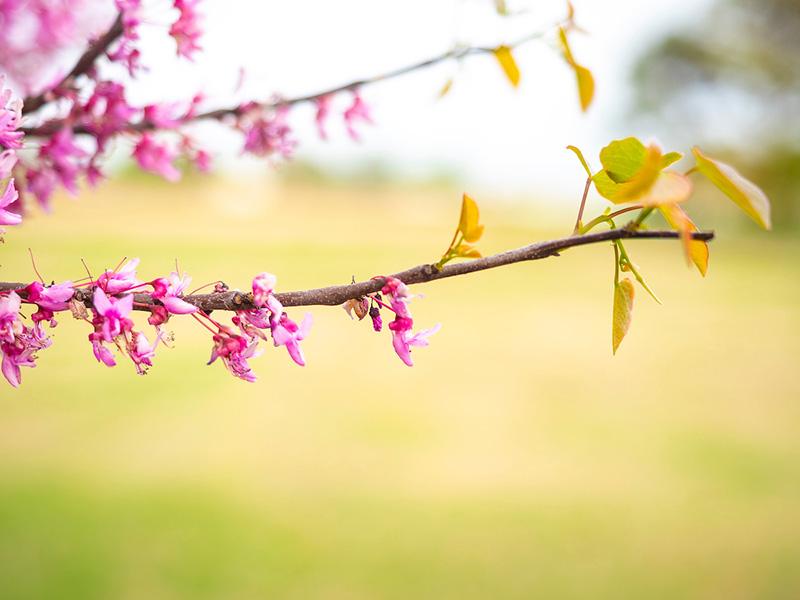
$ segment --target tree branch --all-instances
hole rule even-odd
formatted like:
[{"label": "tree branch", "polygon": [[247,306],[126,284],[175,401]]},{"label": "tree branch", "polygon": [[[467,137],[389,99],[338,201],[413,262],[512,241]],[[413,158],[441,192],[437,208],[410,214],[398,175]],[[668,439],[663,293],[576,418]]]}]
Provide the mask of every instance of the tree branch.
[{"label": "tree branch", "polygon": [[24,114],[28,115],[45,105],[49,100],[48,95],[54,90],[62,87],[72,80],[88,72],[97,60],[124,32],[122,14],[119,14],[109,30],[99,38],[91,43],[72,69],[58,84],[36,96],[25,98],[23,102]]},{"label": "tree branch", "polygon": [[[274,109],[315,101],[322,97],[356,89],[360,87],[395,78],[430,67],[450,59],[459,60],[471,55],[492,53],[494,48],[475,46],[458,47],[431,58],[377,75],[352,81],[341,85],[311,94],[261,103],[257,105],[267,109]],[[246,104],[198,113],[182,124],[205,120],[222,120],[228,117],[241,116],[246,109]],[[26,136],[41,137],[51,136],[69,123],[63,119],[56,119],[36,127],[22,128]],[[132,123],[120,132],[144,132],[158,129],[157,125],[149,120],[144,119],[136,123]],[[514,48],[544,36],[548,32],[535,32],[516,40],[507,46]],[[71,129],[77,134],[90,133],[85,127],[76,126]]]},{"label": "tree branch", "polygon": [[[649,231],[631,230],[623,228],[541,242],[478,259],[447,265],[438,271],[432,264],[420,265],[392,275],[405,283],[411,285],[482,271],[521,262],[543,259],[552,256],[558,256],[560,251],[573,247],[621,239],[679,239],[680,233],[672,231]],[[385,280],[383,276],[361,282],[307,290],[276,293],[277,299],[286,307],[321,305],[333,306],[377,292],[383,287]],[[208,313],[215,310],[234,311],[254,309],[252,294],[248,292],[230,291],[221,293],[188,295],[182,298]],[[159,303],[146,294],[135,294],[135,310],[146,310]],[[87,289],[77,289],[74,298],[91,307],[92,291]],[[0,291],[21,290],[27,284],[0,282]],[[714,232],[708,231],[692,233],[694,240],[708,241],[714,238]]]}]

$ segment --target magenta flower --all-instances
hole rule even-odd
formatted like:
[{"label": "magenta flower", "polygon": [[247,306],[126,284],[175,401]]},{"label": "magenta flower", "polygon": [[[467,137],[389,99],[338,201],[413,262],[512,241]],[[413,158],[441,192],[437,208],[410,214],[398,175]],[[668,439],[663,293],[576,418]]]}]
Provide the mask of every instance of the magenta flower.
[{"label": "magenta flower", "polygon": [[354,125],[359,121],[372,124],[373,120],[371,116],[371,112],[368,106],[363,100],[358,90],[353,90],[353,100],[351,105],[343,114],[344,119],[348,133],[353,140],[360,141],[360,137]]},{"label": "magenta flower", "polygon": [[22,331],[22,323],[19,317],[19,313],[21,306],[21,298],[16,292],[12,291],[5,295],[0,297],[0,341],[12,343],[17,335]]},{"label": "magenta flower", "polygon": [[103,345],[103,334],[99,332],[92,332],[88,337],[92,344],[93,351],[94,355],[98,362],[100,362],[110,367],[116,366],[116,362],[113,353]]},{"label": "magenta flower", "polygon": [[158,334],[151,345],[145,335],[139,332],[133,332],[131,342],[128,347],[128,352],[136,367],[138,374],[145,374],[148,367],[153,366],[152,359],[155,355],[155,349],[161,339],[161,334]]},{"label": "magenta flower", "polygon": [[388,326],[392,333],[393,345],[396,353],[407,366],[414,366],[411,357],[411,347],[420,347],[429,345],[428,338],[439,330],[439,325],[412,335],[413,320],[408,309],[408,302],[412,297],[409,293],[407,286],[397,278],[389,277],[380,292],[389,298],[391,308],[395,313],[395,318]]},{"label": "magenta flower", "polygon": [[140,261],[137,257],[129,260],[121,267],[115,271],[107,270],[97,278],[97,284],[102,290],[111,295],[120,294],[140,285],[142,283],[136,279],[136,269]]},{"label": "magenta flower", "polygon": [[175,182],[179,180],[181,176],[180,171],[175,167],[173,163],[176,158],[176,152],[165,144],[157,143],[150,133],[144,133],[135,147],[133,153],[134,158],[142,169],[161,176],[171,182]]},{"label": "magenta flower", "polygon": [[[263,307],[267,305],[272,297],[276,284],[277,280],[276,276],[272,274],[264,272],[256,276],[252,282],[253,302],[256,307]],[[276,306],[278,312],[282,311],[282,307],[279,302]],[[269,310],[276,311],[271,306]]]},{"label": "magenta flower", "polygon": [[38,306],[38,311],[31,316],[32,320],[36,323],[43,321],[49,321],[51,327],[55,327],[57,323],[54,318],[54,312],[67,310],[69,307],[67,303],[74,295],[74,289],[70,281],[46,287],[40,282],[36,281],[25,287],[28,301],[34,303]]},{"label": "magenta flower", "polygon": [[326,94],[319,97],[315,100],[316,110],[315,120],[320,139],[327,140],[326,123],[330,114],[333,97],[331,94]]},{"label": "magenta flower", "polygon": [[427,338],[437,332],[440,328],[438,324],[432,328],[410,335],[410,330],[413,324],[411,319],[402,317],[398,317],[392,322],[388,326],[392,332],[393,340],[393,346],[397,354],[407,366],[413,366],[413,362],[410,355],[410,351],[412,346],[424,347],[429,345]]},{"label": "magenta flower", "polygon": [[0,225],[19,225],[22,221],[22,216],[16,213],[4,209],[18,200],[19,196],[15,186],[15,181],[12,177],[9,181],[5,191],[0,199]]},{"label": "magenta flower", "polygon": [[162,104],[151,104],[144,107],[144,116],[145,120],[153,124],[160,129],[173,129],[177,127],[181,124],[181,119],[175,115],[179,108],[179,103],[166,103]]},{"label": "magenta flower", "polygon": [[198,41],[202,34],[200,26],[200,20],[197,10],[197,6],[198,0],[174,0],[174,6],[180,12],[179,17],[170,28],[169,32],[176,42],[178,55],[191,60],[194,53],[201,49],[198,43]]},{"label": "magenta flower", "polygon": [[[4,335],[0,339],[0,354],[2,354],[2,363],[0,369],[7,380],[13,387],[18,387],[21,382],[21,374],[20,367],[34,367],[35,353],[39,350],[49,347],[52,343],[39,324],[29,327],[22,325],[17,318],[17,322],[12,326],[15,335],[10,339]],[[4,320],[2,315],[8,316],[7,311],[13,312],[13,306],[17,302],[12,298],[11,306],[0,307],[0,321]],[[0,301],[0,306],[4,304]]]},{"label": "magenta flower", "polygon": [[94,291],[93,306],[97,314],[96,323],[102,333],[103,341],[111,342],[125,331],[132,331],[133,323],[128,317],[132,310],[134,297],[131,293],[119,298],[110,297],[98,286]]},{"label": "magenta flower", "polygon": [[250,124],[243,128],[245,136],[244,150],[257,156],[267,156],[278,154],[285,158],[289,157],[294,149],[296,143],[291,137],[291,130],[286,120],[287,110],[279,110],[271,119],[262,116],[257,118]]},{"label": "magenta flower", "polygon": [[279,318],[274,316],[270,319],[272,330],[273,341],[275,346],[286,346],[288,353],[295,363],[301,366],[305,366],[305,361],[304,356],[299,344],[308,334],[312,325],[312,315],[307,313],[299,327],[295,322],[290,319],[286,313],[281,313]]},{"label": "magenta flower", "polygon": [[175,314],[191,314],[197,312],[199,308],[179,298],[191,282],[191,278],[187,275],[180,277],[177,273],[173,272],[166,278],[159,278],[151,282],[153,289],[152,297],[159,300],[170,313]]},{"label": "magenta flower", "polygon": [[50,200],[58,182],[58,178],[51,168],[44,167],[41,169],[29,169],[26,174],[27,185],[26,190],[34,195],[40,206],[47,212],[51,211]]},{"label": "magenta flower", "polygon": [[17,130],[21,127],[22,112],[22,100],[18,98],[14,97],[12,90],[5,87],[5,75],[0,75],[0,145],[8,149],[18,149],[22,147],[23,132]]},{"label": "magenta flower", "polygon": [[89,154],[74,143],[74,137],[70,128],[64,128],[52,136],[50,140],[39,149],[39,157],[44,163],[52,165],[52,171],[58,178],[63,186],[73,195],[78,194],[77,181],[78,175],[85,166],[81,163]]},{"label": "magenta flower", "polygon": [[219,357],[228,370],[236,377],[249,382],[254,382],[256,377],[248,363],[248,359],[257,356],[257,341],[248,341],[243,337],[232,333],[228,330],[221,328],[218,334],[213,335],[214,344],[208,365],[213,364]]}]

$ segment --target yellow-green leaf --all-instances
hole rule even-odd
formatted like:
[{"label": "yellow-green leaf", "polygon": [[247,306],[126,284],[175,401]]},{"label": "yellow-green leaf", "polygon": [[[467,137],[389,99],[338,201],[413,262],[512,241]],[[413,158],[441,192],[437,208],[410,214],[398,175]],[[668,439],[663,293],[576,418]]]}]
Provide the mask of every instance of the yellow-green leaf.
[{"label": "yellow-green leaf", "polygon": [[511,50],[508,46],[502,45],[492,50],[510,83],[515,87],[519,86],[520,76],[520,72]]},{"label": "yellow-green leaf", "polygon": [[580,149],[572,145],[567,146],[567,150],[568,149],[575,153],[577,157],[587,174],[591,179],[592,173]]},{"label": "yellow-green leaf", "polygon": [[505,0],[494,0],[494,2],[497,13],[504,16],[509,14],[507,4]]},{"label": "yellow-green leaf", "polygon": [[466,258],[481,258],[482,255],[480,253],[475,247],[468,244],[462,242],[456,249],[456,256]]},{"label": "yellow-green leaf", "polygon": [[630,137],[619,140],[614,140],[600,150],[600,161],[609,178],[616,183],[623,183],[631,180],[644,166],[647,156],[647,148],[641,141],[634,137]]},{"label": "yellow-green leaf", "polygon": [[615,354],[622,340],[625,336],[629,328],[631,321],[633,305],[633,301],[635,292],[633,284],[630,279],[623,279],[619,283],[615,284],[613,305],[612,324],[612,349]]},{"label": "yellow-green leaf", "polygon": [[692,150],[697,162],[697,169],[719,189],[732,200],[749,216],[763,228],[767,230],[771,229],[771,214],[770,203],[767,197],[759,187],[744,177],[732,166],[703,154],[699,148],[695,146]]},{"label": "yellow-green leaf", "polygon": [[576,75],[579,94],[579,98],[582,110],[587,111],[594,97],[595,85],[594,78],[591,72],[588,68],[575,64],[574,68]]},{"label": "yellow-green leaf", "polygon": [[462,200],[462,206],[458,229],[460,230],[465,241],[472,243],[477,242],[482,235],[484,228],[479,222],[479,209],[477,203],[469,196],[465,193]]},{"label": "yellow-green leaf", "polygon": [[575,72],[581,108],[584,112],[589,108],[594,96],[595,86],[594,77],[589,69],[579,64],[575,59],[569,44],[565,28],[560,26],[558,34],[560,43],[565,60]]},{"label": "yellow-green leaf", "polygon": [[675,204],[667,204],[659,207],[660,211],[669,225],[675,230],[680,232],[685,253],[687,260],[695,264],[702,276],[705,276],[707,272],[709,259],[709,248],[705,241],[692,239],[691,233],[698,231],[697,227],[681,207]]},{"label": "yellow-green leaf", "polygon": [[683,157],[682,153],[673,151],[663,155],[661,163],[661,170],[665,169],[674,163],[678,161]]}]

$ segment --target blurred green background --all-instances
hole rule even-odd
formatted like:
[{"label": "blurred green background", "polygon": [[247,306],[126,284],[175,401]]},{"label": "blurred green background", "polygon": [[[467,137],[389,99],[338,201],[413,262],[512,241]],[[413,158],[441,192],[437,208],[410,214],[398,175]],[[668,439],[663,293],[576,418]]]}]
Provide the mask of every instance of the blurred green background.
[{"label": "blurred green background", "polygon": [[[695,201],[722,207],[735,221],[720,223],[706,280],[686,267],[678,241],[631,242],[630,251],[664,301],[660,307],[637,289],[633,326],[617,357],[611,357],[610,328],[613,264],[611,247],[576,248],[557,258],[429,284],[412,306],[418,326],[444,325],[429,348],[415,350],[416,368],[408,369],[393,355],[389,333],[374,334],[368,322],[352,322],[340,308],[315,308],[305,370],[293,365],[283,349],[270,349],[253,363],[260,380],[252,385],[231,378],[221,365],[204,366],[211,344],[205,331],[188,319],[174,319],[175,349],[160,348],[154,368],[142,378],[126,363],[109,370],[93,361],[86,324],[63,317],[37,369],[25,369],[21,389],[0,386],[0,598],[120,598],[796,598],[800,592],[800,324],[797,238],[759,233],[719,195]],[[29,278],[28,246],[45,278],[82,277],[81,256],[95,272],[137,252],[143,279],[170,272],[176,257],[198,285],[224,275],[229,285],[243,287],[262,269],[278,274],[280,290],[339,283],[433,260],[444,249],[457,218],[461,195],[445,185],[335,182],[308,184],[288,179],[192,179],[176,187],[146,179],[110,183],[74,202],[59,200],[55,217],[35,215],[5,240],[2,269],[5,278]],[[570,232],[574,206],[548,212],[530,198],[495,202],[479,196],[487,231],[480,245],[485,254]]]}]

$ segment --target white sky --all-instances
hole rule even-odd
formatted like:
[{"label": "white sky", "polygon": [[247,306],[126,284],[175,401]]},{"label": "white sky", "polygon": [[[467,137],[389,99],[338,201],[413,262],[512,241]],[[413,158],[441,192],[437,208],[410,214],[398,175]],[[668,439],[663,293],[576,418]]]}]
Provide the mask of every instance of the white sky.
[{"label": "white sky", "polygon": [[[658,131],[633,131],[623,122],[624,108],[630,92],[626,77],[629,65],[646,45],[647,40],[692,19],[709,5],[709,0],[675,0],[665,3],[636,0],[574,0],[577,22],[592,33],[572,36],[576,59],[593,70],[597,83],[596,101],[586,116],[579,111],[573,74],[548,42],[533,41],[515,52],[523,76],[519,90],[511,89],[492,56],[471,57],[465,62],[448,97],[437,101],[438,90],[456,69],[449,63],[364,89],[362,94],[372,107],[377,124],[363,129],[363,142],[354,144],[332,118],[327,143],[316,138],[311,106],[296,108],[290,119],[300,141],[296,157],[341,166],[379,158],[406,172],[422,172],[438,165],[454,168],[464,176],[464,183],[500,192],[535,191],[546,195],[570,192],[582,175],[575,158],[563,147],[576,143],[591,157],[611,138],[632,134],[658,138]],[[525,15],[506,20],[494,14],[492,0],[206,0],[204,50],[193,64],[174,60],[174,47],[160,31],[146,31],[144,62],[153,68],[132,90],[131,98],[136,101],[183,99],[202,89],[216,106],[247,98],[267,99],[275,92],[287,96],[309,93],[402,66],[448,50],[455,41],[493,46],[532,31],[543,30],[563,16],[566,5],[560,0],[510,0],[511,8],[529,8]],[[213,126],[201,130],[223,163],[237,168],[240,142]],[[242,66],[247,74],[241,94],[232,95]]]}]

